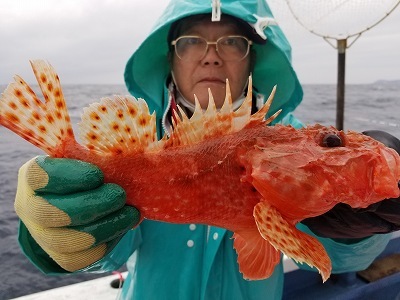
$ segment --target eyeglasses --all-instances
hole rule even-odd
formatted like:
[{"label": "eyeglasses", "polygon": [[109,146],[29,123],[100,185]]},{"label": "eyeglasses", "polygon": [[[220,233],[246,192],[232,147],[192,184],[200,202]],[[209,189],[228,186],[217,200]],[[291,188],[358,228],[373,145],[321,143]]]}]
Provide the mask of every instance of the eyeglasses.
[{"label": "eyeglasses", "polygon": [[198,36],[182,36],[171,42],[171,45],[175,46],[175,52],[178,57],[179,58],[186,61],[199,61],[204,58],[208,50],[209,45],[215,45],[219,56],[226,61],[239,61],[244,59],[248,55],[250,46],[252,45],[252,41],[243,36],[223,36],[213,42]]}]

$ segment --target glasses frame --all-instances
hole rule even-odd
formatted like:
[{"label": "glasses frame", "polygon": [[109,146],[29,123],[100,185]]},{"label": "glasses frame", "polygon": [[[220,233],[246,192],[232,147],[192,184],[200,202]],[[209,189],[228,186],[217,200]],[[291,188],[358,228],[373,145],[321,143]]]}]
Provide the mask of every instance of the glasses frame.
[{"label": "glasses frame", "polygon": [[[176,56],[180,59],[184,61],[199,61],[203,59],[206,55],[209,49],[209,45],[215,45],[216,50],[221,59],[228,61],[224,59],[223,58],[218,51],[218,43],[221,39],[228,38],[242,38],[246,40],[247,42],[247,49],[246,54],[240,59],[236,60],[227,60],[229,61],[241,61],[247,57],[250,51],[250,46],[254,45],[253,44],[253,41],[241,35],[233,35],[223,36],[219,38],[215,41],[209,41],[204,38],[204,37],[193,35],[184,35],[179,37],[171,42],[171,45],[174,46]],[[199,38],[205,41],[206,43],[206,47],[204,53],[202,57],[198,59],[183,59],[183,58],[179,56],[176,45],[179,40],[185,38]]]}]

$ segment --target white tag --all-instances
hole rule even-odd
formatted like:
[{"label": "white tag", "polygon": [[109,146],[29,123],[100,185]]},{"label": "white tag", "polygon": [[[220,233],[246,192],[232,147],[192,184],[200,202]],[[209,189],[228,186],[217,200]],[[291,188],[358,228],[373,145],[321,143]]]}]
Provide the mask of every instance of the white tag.
[{"label": "white tag", "polygon": [[212,12],[211,21],[215,22],[216,21],[220,21],[221,17],[221,4],[220,0],[212,0]]}]

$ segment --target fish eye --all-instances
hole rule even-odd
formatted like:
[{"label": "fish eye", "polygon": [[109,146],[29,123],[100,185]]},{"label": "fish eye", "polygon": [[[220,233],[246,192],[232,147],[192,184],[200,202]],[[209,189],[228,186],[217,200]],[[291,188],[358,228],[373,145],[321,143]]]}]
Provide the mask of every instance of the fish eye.
[{"label": "fish eye", "polygon": [[332,133],[329,133],[325,135],[322,140],[322,146],[327,147],[338,147],[343,146],[343,142],[340,136],[336,134]]}]

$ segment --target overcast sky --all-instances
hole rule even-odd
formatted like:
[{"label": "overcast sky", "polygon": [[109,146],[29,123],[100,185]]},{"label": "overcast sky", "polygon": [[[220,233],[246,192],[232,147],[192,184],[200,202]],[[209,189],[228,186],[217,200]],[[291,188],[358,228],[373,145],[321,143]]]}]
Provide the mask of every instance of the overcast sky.
[{"label": "overcast sky", "polygon": [[[22,75],[28,82],[32,82],[33,78],[28,59],[46,59],[56,68],[64,84],[74,83],[79,84],[123,84],[123,72],[126,61],[146,36],[169,0],[56,0],[0,0],[0,84],[8,84],[14,74]],[[400,6],[382,22],[362,35],[347,51],[346,83],[369,83],[379,79],[400,80]],[[285,0],[271,0],[279,22],[284,29],[292,45],[293,51],[293,63],[302,83],[336,83],[337,71],[337,51],[322,38],[312,34],[297,23],[289,12]],[[367,23],[365,27],[372,25]]]}]

